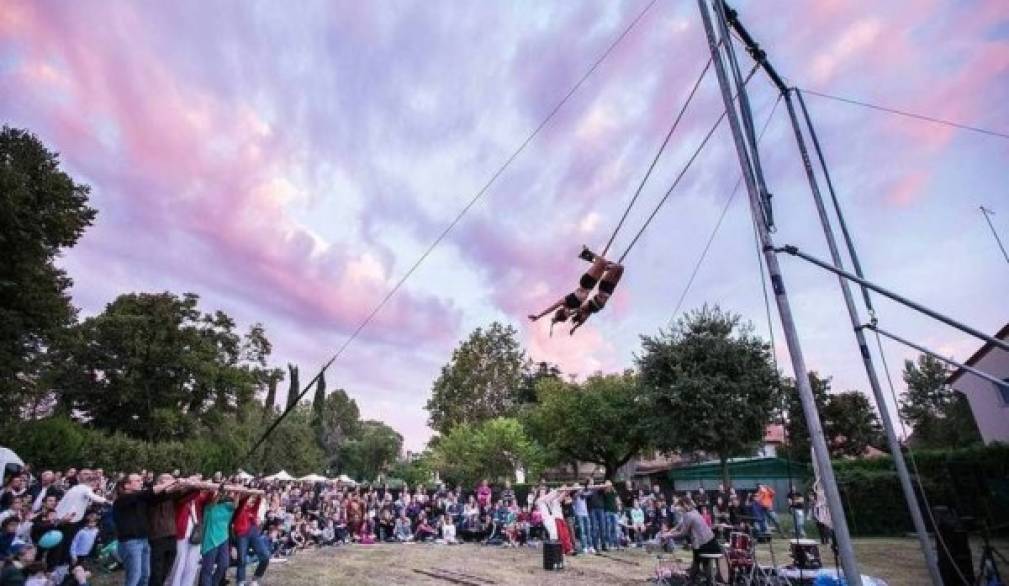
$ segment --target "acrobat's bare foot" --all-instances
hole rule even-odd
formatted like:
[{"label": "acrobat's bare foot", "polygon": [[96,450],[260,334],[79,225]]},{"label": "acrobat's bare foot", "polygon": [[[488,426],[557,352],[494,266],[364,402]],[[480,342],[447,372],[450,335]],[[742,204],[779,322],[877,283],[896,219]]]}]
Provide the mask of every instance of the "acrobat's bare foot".
[{"label": "acrobat's bare foot", "polygon": [[590,250],[587,246],[583,245],[582,250],[579,255],[579,258],[588,262],[592,262],[596,259],[597,255]]}]

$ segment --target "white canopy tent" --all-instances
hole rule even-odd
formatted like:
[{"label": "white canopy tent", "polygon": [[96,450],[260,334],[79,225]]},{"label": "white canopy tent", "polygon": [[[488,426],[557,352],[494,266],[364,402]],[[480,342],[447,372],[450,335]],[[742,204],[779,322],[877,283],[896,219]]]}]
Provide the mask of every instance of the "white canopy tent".
[{"label": "white canopy tent", "polygon": [[235,476],[236,479],[242,481],[246,481],[254,479],[253,475],[244,471],[244,470],[239,469]]},{"label": "white canopy tent", "polygon": [[304,482],[325,482],[329,480],[325,477],[317,474],[310,474],[300,478],[299,481]]},{"label": "white canopy tent", "polygon": [[343,484],[352,485],[352,486],[357,484],[357,482],[345,474],[341,474],[341,475],[333,479],[335,481]]},{"label": "white canopy tent", "polygon": [[265,477],[264,480],[271,481],[295,481],[295,478],[285,471],[281,469],[281,471],[273,475]]}]

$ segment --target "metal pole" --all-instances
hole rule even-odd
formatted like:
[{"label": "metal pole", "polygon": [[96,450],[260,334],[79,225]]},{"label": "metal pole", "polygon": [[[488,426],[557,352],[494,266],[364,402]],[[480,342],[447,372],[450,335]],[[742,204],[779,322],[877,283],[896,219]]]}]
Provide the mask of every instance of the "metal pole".
[{"label": "metal pole", "polygon": [[[871,389],[880,413],[880,417],[904,496],[933,585],[942,586],[943,582],[923,517],[890,415],[864,334],[849,283],[843,277],[837,276]],[[797,144],[819,217],[835,267],[842,268],[843,263],[812,165],[790,92],[786,90],[784,97]]]},{"label": "metal pole", "polygon": [[994,211],[986,208],[982,205],[980,209],[986,220],[999,247],[1007,261],[1009,264],[1009,255],[998,234],[990,218],[991,215],[994,215]]},{"label": "metal pole", "polygon": [[[825,438],[814,398],[783,279],[768,228],[765,222],[761,199],[762,191],[758,185],[747,153],[748,149],[732,97],[733,94],[706,1],[698,0],[699,6],[719,84],[748,193],[752,215],[757,228],[763,254],[771,281],[782,326],[790,356],[816,462],[821,475],[821,480],[832,519],[843,570],[848,584],[862,586],[861,575],[853,549],[842,503]],[[738,87],[741,96],[745,94],[745,88]],[[719,29],[725,30],[724,20]],[[749,149],[755,149],[756,145],[751,144]],[[728,44],[732,39],[724,39]]]},{"label": "metal pole", "polygon": [[973,367],[959,362],[953,359],[941,355],[927,348],[903,338],[893,333],[883,329],[874,324],[867,324],[862,327],[870,329],[890,339],[905,345],[922,353],[930,355],[941,361],[975,375],[988,381],[999,387],[1003,387],[1009,389],[1009,383]]},{"label": "metal pole", "polygon": [[1009,351],[1009,343],[984,333],[908,299],[871,282],[810,255],[802,252],[795,246],[788,245],[774,249],[775,252],[783,252],[803,259],[813,264],[877,292],[891,299],[918,311],[924,314],[1004,350]]}]

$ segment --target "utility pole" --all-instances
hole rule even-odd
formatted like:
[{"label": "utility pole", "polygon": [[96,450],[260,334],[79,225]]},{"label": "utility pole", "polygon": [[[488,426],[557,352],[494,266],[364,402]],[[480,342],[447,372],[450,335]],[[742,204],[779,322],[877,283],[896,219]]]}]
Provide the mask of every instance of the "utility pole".
[{"label": "utility pole", "polygon": [[1009,255],[998,234],[991,220],[991,216],[995,215],[994,211],[983,206],[980,206],[980,210],[985,218],[1000,249],[1005,258],[1007,263],[1009,263]]},{"label": "utility pole", "polygon": [[[865,336],[849,283],[845,278],[838,276],[841,289],[865,369],[887,439],[890,451],[905,499],[933,585],[942,586],[943,582],[931,542],[897,436]],[[834,266],[843,269],[843,262],[810,158],[793,102],[791,89],[781,86],[796,141]],[[797,93],[813,143],[820,158],[823,172],[828,173],[817,138],[800,93]],[[849,240],[849,252],[856,258],[853,246]],[[869,314],[874,326],[875,314]]]},{"label": "utility pole", "polygon": [[[791,360],[804,415],[834,528],[841,563],[847,583],[853,586],[862,586],[861,575],[854,552],[837,483],[831,463],[830,456],[815,402],[782,275],[768,225],[770,214],[768,203],[769,197],[757,157],[751,155],[757,151],[752,129],[748,126],[745,130],[741,127],[740,116],[747,122],[752,119],[745,88],[739,74],[726,19],[723,0],[714,0],[714,16],[717,20],[718,32],[717,36],[707,0],[698,0],[702,19],[742,172],[748,192],[752,216],[757,228],[759,240],[772,285],[774,295]],[[734,89],[738,92],[740,109],[738,113],[733,97]],[[735,79],[730,83],[726,66],[727,60]]]}]

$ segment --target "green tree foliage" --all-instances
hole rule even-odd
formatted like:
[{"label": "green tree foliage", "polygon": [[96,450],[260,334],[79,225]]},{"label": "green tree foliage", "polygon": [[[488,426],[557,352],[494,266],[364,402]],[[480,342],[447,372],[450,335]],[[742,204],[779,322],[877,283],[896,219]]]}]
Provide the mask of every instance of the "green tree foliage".
[{"label": "green tree foliage", "polygon": [[276,395],[279,382],[284,379],[284,371],[278,368],[273,368],[263,372],[263,382],[267,388],[267,392],[263,406],[265,414],[273,413],[276,407]]},{"label": "green tree foliage", "polygon": [[494,322],[485,330],[479,327],[454,351],[450,362],[443,367],[440,375],[433,384],[432,395],[425,406],[430,414],[429,425],[442,435],[461,423],[475,423],[503,415],[512,415],[520,403],[518,395],[523,383],[525,356],[517,337],[517,329]]},{"label": "green tree foliage", "polygon": [[17,417],[20,406],[47,391],[38,378],[46,360],[45,351],[76,318],[76,310],[71,304],[68,292],[72,282],[65,272],[55,266],[54,261],[62,249],[73,246],[95,218],[96,211],[87,205],[90,187],[76,182],[60,168],[58,155],[50,151],[32,133],[4,126],[0,132],[0,418]]},{"label": "green tree foliage", "polygon": [[324,454],[326,466],[331,471],[343,472],[342,455],[342,449],[348,440],[358,437],[361,427],[360,412],[355,400],[351,398],[343,389],[338,389],[324,398],[318,427],[314,428],[317,434],[317,441]]},{"label": "green tree foliage", "polygon": [[326,388],[325,373],[323,370],[319,375],[312,404],[313,420],[313,427],[321,434],[322,415],[323,413],[326,395]]},{"label": "green tree foliage", "polygon": [[[252,472],[275,473],[283,469],[294,475],[302,475],[310,473],[318,473],[324,471],[326,464],[326,454],[317,441],[316,435],[311,426],[312,416],[311,408],[307,405],[299,405],[292,410],[288,416],[276,429],[261,449],[261,455],[252,465]],[[257,428],[257,432],[263,431]]]},{"label": "green tree foliage", "polygon": [[641,383],[648,405],[647,424],[658,448],[666,451],[701,452],[715,455],[722,463],[724,482],[728,484],[727,460],[733,457],[749,455],[760,441],[779,403],[778,376],[772,364],[769,345],[753,335],[752,324],[743,324],[739,315],[706,306],[681,318],[673,329],[653,337],[642,336],[643,352],[637,359]]},{"label": "green tree foliage", "polygon": [[75,414],[90,425],[144,439],[172,439],[185,437],[204,416],[213,411],[234,414],[253,401],[260,382],[268,348],[255,341],[262,333],[244,337],[235,331],[235,322],[223,312],[203,313],[198,309],[198,295],[188,293],[181,297],[167,293],[122,295],[106,307],[105,311],[69,329],[65,340],[54,352],[54,387],[59,398],[59,411]]},{"label": "green tree foliage", "polygon": [[905,361],[903,378],[908,390],[901,398],[899,413],[914,429],[913,437],[915,445],[922,447],[966,446],[981,441],[980,434],[966,398],[960,393],[956,392],[945,382],[951,373],[944,363],[933,357],[922,354],[916,362],[909,360]]},{"label": "green tree foliage", "polygon": [[[863,455],[868,447],[887,448],[879,419],[867,395],[858,391],[831,393],[831,379],[810,371],[808,376],[814,395],[823,430],[832,457],[837,458],[848,456],[855,457]],[[806,422],[797,390],[793,379],[787,379],[783,385],[787,416],[785,453],[789,458],[800,461],[809,461],[811,457],[811,446]]]},{"label": "green tree foliage", "polygon": [[622,374],[594,375],[581,384],[564,382],[558,377],[544,377],[538,384],[538,403],[527,418],[531,434],[545,448],[550,464],[560,464],[575,461],[590,462],[604,466],[606,478],[612,479],[616,471],[649,444],[649,436],[646,424],[648,407],[640,395],[635,374],[631,370]]},{"label": "green tree foliage", "polygon": [[830,395],[823,416],[827,436],[832,457],[861,457],[869,447],[884,448],[886,444],[878,417],[867,396],[859,391],[849,391]]},{"label": "green tree foliage", "polygon": [[369,481],[376,480],[380,474],[386,473],[399,456],[403,443],[403,439],[401,435],[383,422],[371,420],[361,421],[359,433],[354,438],[347,441],[342,447],[341,472],[359,480]]},{"label": "green tree foliage", "polygon": [[541,381],[557,381],[561,380],[562,372],[557,365],[542,361],[534,363],[530,360],[525,366],[521,384],[516,397],[517,401],[520,405],[530,405],[535,404],[538,400],[538,386]]},{"label": "green tree foliage", "polygon": [[[785,425],[786,443],[784,447],[785,454],[791,459],[805,462],[811,459],[810,453],[811,445],[807,426],[804,416],[801,403],[794,379],[789,378],[784,381],[782,388],[787,417]],[[822,377],[816,372],[810,371],[807,376],[813,392],[817,410],[821,415],[821,422],[828,438],[827,428],[823,420],[832,380],[828,377]]]},{"label": "green tree foliage", "polygon": [[534,477],[542,469],[543,457],[542,448],[529,438],[521,423],[515,418],[498,417],[475,423],[462,423],[454,427],[446,434],[441,436],[436,446],[432,448],[431,459],[432,467],[439,472],[445,481],[466,485],[473,485],[485,478],[492,481],[514,480],[516,470],[520,468],[525,470],[527,474]]},{"label": "green tree foliage", "polygon": [[413,486],[430,483],[434,477],[434,471],[431,452],[426,450],[423,453],[415,455],[411,458],[407,459],[402,459],[394,463],[391,468],[388,475],[388,480],[399,480]]}]

